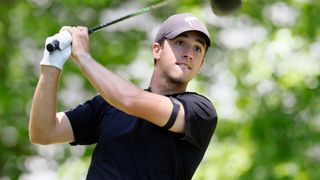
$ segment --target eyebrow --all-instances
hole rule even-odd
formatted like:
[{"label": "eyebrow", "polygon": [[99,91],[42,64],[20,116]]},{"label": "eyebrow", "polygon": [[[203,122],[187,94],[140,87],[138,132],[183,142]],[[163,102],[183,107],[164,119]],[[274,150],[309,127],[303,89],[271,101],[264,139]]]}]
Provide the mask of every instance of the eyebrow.
[{"label": "eyebrow", "polygon": [[[206,44],[204,39],[200,36],[196,35],[197,39],[196,37],[196,41],[200,43],[200,45],[201,43],[203,47],[206,48]],[[177,36],[178,37],[183,37],[188,38],[189,36],[185,33],[183,33]]]}]

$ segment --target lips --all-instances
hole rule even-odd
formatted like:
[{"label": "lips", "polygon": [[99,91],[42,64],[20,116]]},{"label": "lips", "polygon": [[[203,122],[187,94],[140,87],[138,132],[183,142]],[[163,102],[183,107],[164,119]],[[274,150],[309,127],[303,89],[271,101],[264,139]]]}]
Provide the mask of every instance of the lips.
[{"label": "lips", "polygon": [[184,69],[192,69],[190,64],[183,62],[177,62],[176,64],[180,67],[182,67]]}]

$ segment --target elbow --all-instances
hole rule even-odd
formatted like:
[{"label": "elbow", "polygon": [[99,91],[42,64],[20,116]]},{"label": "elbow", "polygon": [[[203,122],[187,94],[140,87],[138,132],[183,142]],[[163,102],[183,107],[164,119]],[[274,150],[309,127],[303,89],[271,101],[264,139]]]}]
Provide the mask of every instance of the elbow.
[{"label": "elbow", "polygon": [[121,109],[121,110],[130,114],[131,114],[133,110],[137,105],[137,98],[138,100],[140,96],[141,98],[141,94],[139,94],[141,90],[136,90],[138,91],[132,92],[128,94],[123,95],[120,102],[119,103],[119,109]]},{"label": "elbow", "polygon": [[49,142],[42,139],[44,138],[40,139],[42,138],[36,138],[32,136],[29,136],[29,139],[32,144],[44,145],[48,145],[51,143],[47,143]]},{"label": "elbow", "polygon": [[129,115],[132,108],[133,105],[134,107],[134,102],[132,98],[126,98],[126,100],[124,100],[121,104],[120,110],[121,109],[125,112],[129,113]]},{"label": "elbow", "polygon": [[43,145],[47,145],[50,144],[48,140],[48,138],[47,138],[43,135],[37,134],[39,133],[34,133],[31,131],[29,131],[29,139],[30,143],[35,144]]},{"label": "elbow", "polygon": [[29,139],[30,143],[35,144],[43,145],[47,145],[50,144],[50,131],[48,127],[45,127],[35,122],[39,122],[41,120],[33,118],[30,118],[29,121],[28,134],[29,132]]}]

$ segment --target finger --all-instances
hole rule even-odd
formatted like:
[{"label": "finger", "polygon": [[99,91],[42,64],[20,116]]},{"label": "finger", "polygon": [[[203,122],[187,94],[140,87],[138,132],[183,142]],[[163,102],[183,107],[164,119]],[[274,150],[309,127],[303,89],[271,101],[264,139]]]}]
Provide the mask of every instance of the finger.
[{"label": "finger", "polygon": [[79,32],[84,32],[88,33],[88,28],[84,26],[77,26],[77,29],[81,31]]},{"label": "finger", "polygon": [[72,34],[79,34],[79,32],[81,32],[79,28],[77,27],[73,27],[75,26],[68,28],[67,30]]},{"label": "finger", "polygon": [[71,44],[72,39],[71,35],[68,30],[63,30],[65,31],[60,32],[57,37],[60,44],[59,45],[60,49],[64,49],[65,48]]},{"label": "finger", "polygon": [[67,30],[71,28],[71,26],[64,26],[60,29],[59,33],[60,32]]},{"label": "finger", "polygon": [[83,26],[77,26],[78,29],[83,30],[87,29],[87,27]]}]

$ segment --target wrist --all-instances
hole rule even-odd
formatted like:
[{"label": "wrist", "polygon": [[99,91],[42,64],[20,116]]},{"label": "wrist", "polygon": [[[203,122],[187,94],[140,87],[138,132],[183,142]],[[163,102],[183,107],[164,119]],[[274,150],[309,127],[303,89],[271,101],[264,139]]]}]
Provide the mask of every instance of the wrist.
[{"label": "wrist", "polygon": [[86,66],[87,66],[88,62],[92,60],[92,58],[90,54],[83,52],[84,53],[79,53],[76,59],[76,63],[81,69]]},{"label": "wrist", "polygon": [[40,79],[44,80],[41,82],[44,82],[50,84],[55,84],[58,80],[60,76],[61,70],[55,67],[51,66],[41,66],[40,71]]},{"label": "wrist", "polygon": [[57,74],[59,75],[61,71],[62,70],[54,66],[48,65],[41,65],[40,68],[40,73],[43,74],[51,74],[49,75],[53,74]]},{"label": "wrist", "polygon": [[41,74],[43,71],[44,73],[49,72],[53,72],[53,71],[57,72],[61,72],[62,70],[62,68],[56,66],[51,64],[40,64],[40,70]]}]

